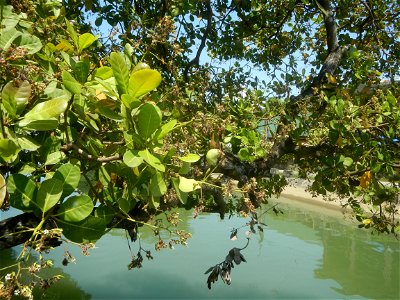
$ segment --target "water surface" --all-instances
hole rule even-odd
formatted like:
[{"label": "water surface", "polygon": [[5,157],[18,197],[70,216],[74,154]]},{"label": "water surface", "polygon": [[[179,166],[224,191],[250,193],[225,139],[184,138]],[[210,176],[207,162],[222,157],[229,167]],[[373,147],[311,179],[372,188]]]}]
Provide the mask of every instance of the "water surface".
[{"label": "water surface", "polygon": [[[284,203],[280,206],[284,211],[284,215],[265,214],[263,220],[268,226],[264,228],[264,233],[251,236],[250,245],[242,252],[248,262],[235,267],[232,271],[232,283],[229,287],[219,279],[213,286],[211,290],[207,289],[205,271],[211,266],[222,261],[232,247],[241,247],[246,244],[245,229],[239,230],[238,240],[232,242],[229,238],[231,229],[245,224],[247,220],[239,217],[222,220],[215,214],[204,214],[193,220],[189,211],[180,211],[183,222],[182,227],[193,234],[188,246],[176,246],[174,250],[154,251],[154,244],[156,239],[149,230],[142,230],[142,247],[152,251],[154,260],[143,259],[143,268],[128,270],[131,256],[123,230],[115,230],[101,239],[88,257],[82,256],[78,247],[67,245],[63,245],[51,253],[50,257],[55,260],[55,271],[62,274],[66,277],[41,295],[42,299],[145,299],[153,298],[164,299],[194,298],[235,299],[399,299],[399,269],[400,243],[391,236],[381,235],[371,235],[371,232],[360,229],[341,215],[330,211],[300,205],[295,202],[289,205]],[[17,249],[0,252],[2,267],[19,253]],[[65,249],[77,257],[76,263],[65,267],[61,263]],[[131,245],[134,254],[138,249],[138,242]]]}]

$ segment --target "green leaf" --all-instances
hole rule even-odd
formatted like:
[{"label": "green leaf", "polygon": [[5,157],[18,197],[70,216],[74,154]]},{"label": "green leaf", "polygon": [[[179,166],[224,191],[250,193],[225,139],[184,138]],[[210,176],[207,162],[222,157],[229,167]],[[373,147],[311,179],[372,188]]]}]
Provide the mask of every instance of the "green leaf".
[{"label": "green leaf", "polygon": [[79,166],[71,164],[72,163],[66,163],[59,167],[55,173],[54,172],[53,178],[59,179],[61,183],[62,181],[62,186],[63,192],[62,197],[68,196],[69,195],[75,191],[79,184],[81,176]]},{"label": "green leaf", "polygon": [[160,197],[166,193],[167,189],[167,187],[162,175],[160,172],[156,172],[156,174],[154,174],[150,181],[150,186],[149,186],[151,194],[154,197]]},{"label": "green leaf", "polygon": [[127,214],[129,213],[131,209],[135,206],[136,202],[129,199],[123,198],[119,198],[117,201],[118,205],[121,210]]},{"label": "green leaf", "polygon": [[60,220],[58,220],[59,226],[63,229],[63,233],[65,237],[73,242],[80,243],[92,242],[96,242],[105,232],[106,228],[106,224],[104,219],[98,217],[90,216],[85,219],[81,221],[76,223],[72,223]]},{"label": "green leaf", "polygon": [[128,94],[124,94],[121,96],[121,100],[125,106],[131,109],[134,109],[138,107],[143,103],[136,98],[135,98]]},{"label": "green leaf", "polygon": [[59,180],[55,178],[51,178],[42,182],[38,190],[36,202],[43,213],[47,212],[50,209],[56,205],[60,199],[63,189],[63,183]]},{"label": "green leaf", "polygon": [[6,189],[6,182],[3,176],[0,173],[0,208],[1,208],[4,202],[4,198],[5,200],[7,190]]},{"label": "green leaf", "polygon": [[88,59],[84,59],[84,60],[78,62],[74,64],[73,69],[73,73],[75,77],[79,82],[79,83],[84,84],[87,80],[90,70],[90,63]]},{"label": "green leaf", "polygon": [[124,153],[123,158],[123,162],[129,167],[134,168],[139,166],[143,161],[144,160],[143,157],[138,156],[137,152],[136,151],[128,150]]},{"label": "green leaf", "polygon": [[29,82],[25,80],[20,83],[17,86],[14,81],[8,82],[4,87],[2,93],[2,98],[3,104],[5,108],[10,115],[14,117],[20,114],[24,109],[31,95],[31,86]]},{"label": "green leaf", "polygon": [[24,33],[19,36],[18,37],[14,42],[17,46],[27,49],[27,53],[29,54],[33,54],[41,50],[42,46],[41,40],[37,37],[33,35],[26,33]]},{"label": "green leaf", "polygon": [[138,132],[144,139],[148,139],[161,125],[162,118],[162,114],[159,108],[155,105],[151,103],[145,103],[140,109],[137,119]]},{"label": "green leaf", "polygon": [[45,163],[46,166],[51,165],[57,164],[58,163],[66,157],[65,153],[61,151],[56,151],[47,155]]},{"label": "green leaf", "polygon": [[22,136],[17,138],[18,143],[20,147],[24,150],[29,151],[34,151],[38,150],[41,146],[41,144],[40,144],[32,138],[28,136]]},{"label": "green leaf", "polygon": [[19,174],[11,174],[7,179],[7,189],[10,194],[10,203],[12,207],[25,211],[31,211],[38,206],[34,200],[36,195],[36,184],[26,176]]},{"label": "green leaf", "polygon": [[161,75],[158,71],[149,69],[142,69],[132,73],[129,79],[129,94],[135,98],[139,98],[158,87],[161,82]]},{"label": "green leaf", "polygon": [[191,192],[199,188],[200,188],[200,183],[197,181],[193,179],[189,179],[182,176],[179,176],[179,188],[181,191],[186,193]]},{"label": "green leaf", "polygon": [[112,52],[110,56],[110,63],[116,80],[117,88],[119,95],[126,94],[128,90],[129,76],[129,70],[127,66],[127,60],[125,59],[125,55],[119,52]]},{"label": "green leaf", "polygon": [[24,128],[24,129],[40,131],[46,131],[56,129],[58,126],[58,120],[54,118],[50,118],[52,119],[42,120],[34,120],[26,119],[28,120],[23,119],[18,125]]},{"label": "green leaf", "polygon": [[148,149],[146,149],[138,152],[138,155],[144,159],[146,163],[147,163],[151,166],[157,170],[162,171],[160,172],[165,172],[165,167],[158,158],[151,154]]},{"label": "green leaf", "polygon": [[352,165],[353,163],[353,159],[349,157],[345,157],[341,156],[341,161],[342,161],[344,166],[348,167]]},{"label": "green leaf", "polygon": [[78,222],[83,220],[90,215],[93,210],[94,206],[92,201],[90,197],[86,195],[80,195],[78,196],[73,196],[69,198],[61,204],[60,208],[57,214],[59,216],[64,220],[70,222]]},{"label": "green leaf", "polygon": [[63,84],[68,91],[74,94],[80,94],[81,92],[81,85],[68,71],[64,70],[62,72],[62,76]]},{"label": "green leaf", "polygon": [[103,67],[97,68],[95,72],[94,71],[94,76],[104,80],[106,80],[112,77],[113,76],[113,72],[111,68],[112,67],[104,66]]},{"label": "green leaf", "polygon": [[163,139],[166,135],[174,129],[177,123],[177,121],[176,119],[172,119],[161,127],[161,128],[156,135],[159,140]]},{"label": "green leaf", "polygon": [[7,139],[0,139],[0,158],[4,160],[6,163],[10,163],[14,161],[17,158],[18,154],[21,150],[21,149],[13,140]]},{"label": "green leaf", "polygon": [[183,162],[183,164],[181,168],[179,169],[179,173],[180,175],[184,175],[188,174],[191,170],[191,163],[185,162]]},{"label": "green leaf", "polygon": [[[29,111],[19,123],[19,127],[25,127],[33,121],[39,121],[37,120],[44,121],[50,121],[51,124],[55,119],[59,117],[59,115],[65,111],[68,105],[67,100],[60,98],[59,99],[55,99],[42,102],[36,105],[33,109]],[[47,123],[42,123],[43,127]],[[40,122],[37,125],[39,128]]]},{"label": "green leaf", "polygon": [[57,99],[49,100],[38,104],[24,116],[24,119],[37,120],[45,120],[59,117],[59,115],[65,111],[68,105],[67,101],[63,98],[59,98]]},{"label": "green leaf", "polygon": [[190,154],[192,153],[188,154],[183,157],[179,157],[180,160],[184,162],[192,163],[197,162],[200,158],[200,156],[196,154]]},{"label": "green leaf", "polygon": [[78,36],[75,30],[69,20],[65,19],[67,27],[67,31],[69,32],[70,36],[74,42],[75,46],[79,47]]},{"label": "green leaf", "polygon": [[109,224],[113,219],[116,213],[111,207],[101,205],[97,207],[94,214],[96,218],[97,217],[100,218],[104,220],[105,224]]},{"label": "green leaf", "polygon": [[80,35],[78,39],[78,50],[80,54],[84,49],[85,49],[91,46],[98,38],[99,37],[96,37],[90,33],[85,33],[81,35]]},{"label": "green leaf", "polygon": [[17,37],[19,37],[22,33],[18,31],[14,28],[11,28],[7,30],[0,30],[0,48],[4,50],[7,50],[11,45]]},{"label": "green leaf", "polygon": [[186,204],[187,203],[188,193],[184,192],[179,189],[179,178],[172,178],[171,180],[174,188],[176,192],[176,194],[178,198],[182,204]]}]

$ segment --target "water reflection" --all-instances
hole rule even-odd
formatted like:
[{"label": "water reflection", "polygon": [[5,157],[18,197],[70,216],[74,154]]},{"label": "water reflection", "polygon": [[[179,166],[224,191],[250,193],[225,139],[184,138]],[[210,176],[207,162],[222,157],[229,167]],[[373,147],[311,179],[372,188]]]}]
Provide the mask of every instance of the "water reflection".
[{"label": "water reflection", "polygon": [[[92,299],[155,298],[176,298],[287,299],[291,298],[314,299],[341,299],[345,298],[378,299],[399,299],[399,242],[388,236],[377,236],[359,229],[353,224],[346,222],[340,214],[336,215],[307,207],[282,204],[285,214],[277,216],[269,214],[264,216],[263,222],[267,224],[263,235],[254,235],[249,246],[243,253],[247,261],[232,269],[232,284],[228,286],[222,283],[220,278],[210,291],[206,287],[207,276],[203,273],[209,267],[223,260],[231,247],[241,247],[246,243],[245,230],[239,231],[238,240],[233,242],[229,238],[231,228],[240,226],[247,221],[241,218],[219,220],[218,215],[206,214],[193,221],[190,212],[181,210],[182,227],[194,234],[187,247],[177,247],[173,250],[153,251],[157,239],[150,230],[140,230],[143,248],[151,250],[155,260],[144,259],[142,269],[128,270],[127,266],[131,259],[124,232],[120,230],[116,230],[101,239],[89,257],[83,257],[78,248],[65,246],[60,247],[49,255],[55,260],[56,271],[63,274],[66,278],[47,291],[47,295],[61,295],[57,299]],[[77,257],[77,263],[64,267],[61,263],[63,252],[67,249]],[[6,265],[15,255],[1,253],[1,265]],[[137,251],[138,243],[131,244],[133,254]]]}]

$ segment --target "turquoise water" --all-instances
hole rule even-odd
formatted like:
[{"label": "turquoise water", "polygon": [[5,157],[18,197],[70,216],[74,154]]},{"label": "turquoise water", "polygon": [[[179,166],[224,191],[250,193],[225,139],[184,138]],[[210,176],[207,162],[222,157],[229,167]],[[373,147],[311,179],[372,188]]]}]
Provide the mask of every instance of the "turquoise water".
[{"label": "turquoise water", "polygon": [[[180,211],[183,222],[182,227],[193,234],[187,247],[177,246],[172,250],[154,251],[155,237],[148,231],[142,230],[142,248],[152,250],[153,260],[148,260],[144,257],[143,268],[128,270],[131,257],[124,231],[114,230],[97,243],[97,248],[90,251],[90,256],[84,258],[79,248],[64,244],[49,255],[55,262],[55,272],[63,274],[65,278],[46,291],[37,293],[38,299],[179,299],[211,298],[219,299],[399,299],[400,243],[391,236],[373,235],[368,231],[362,230],[341,215],[330,211],[325,211],[312,207],[299,206],[297,201],[290,205],[284,204],[280,206],[284,211],[284,215],[265,214],[263,220],[268,226],[264,228],[264,233],[252,235],[249,246],[242,252],[247,261],[232,269],[232,283],[229,287],[219,279],[209,291],[206,284],[207,276],[203,273],[211,266],[222,261],[231,248],[244,246],[246,242],[245,228],[240,230],[236,242],[229,239],[231,227],[238,227],[246,223],[246,219],[234,217],[230,219],[220,220],[217,214],[204,214],[193,220],[189,211]],[[19,253],[17,249],[0,252],[2,267]],[[69,251],[76,257],[76,262],[64,267],[61,263],[65,249]],[[138,244],[132,243],[132,252],[137,253]]]}]

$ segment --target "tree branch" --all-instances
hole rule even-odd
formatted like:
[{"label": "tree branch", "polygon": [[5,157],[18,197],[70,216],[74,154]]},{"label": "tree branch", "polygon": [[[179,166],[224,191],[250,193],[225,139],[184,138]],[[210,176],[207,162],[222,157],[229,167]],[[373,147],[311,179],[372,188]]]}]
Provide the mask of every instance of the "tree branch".
[{"label": "tree branch", "polygon": [[107,157],[97,157],[90,154],[89,154],[82,149],[77,146],[77,145],[70,143],[71,144],[66,144],[61,147],[61,150],[65,152],[70,152],[68,151],[74,150],[79,154],[85,158],[89,160],[100,162],[108,162],[122,159],[122,156],[118,153],[114,155]]},{"label": "tree branch", "polygon": [[207,13],[207,25],[201,40],[201,42],[196,54],[195,58],[192,59],[187,65],[183,74],[184,76],[186,82],[188,78],[188,73],[190,70],[194,65],[198,66],[200,61],[201,52],[202,52],[206,44],[206,41],[211,30],[212,24],[212,20],[213,12],[211,6],[210,0],[206,0],[208,1],[205,1]]}]

